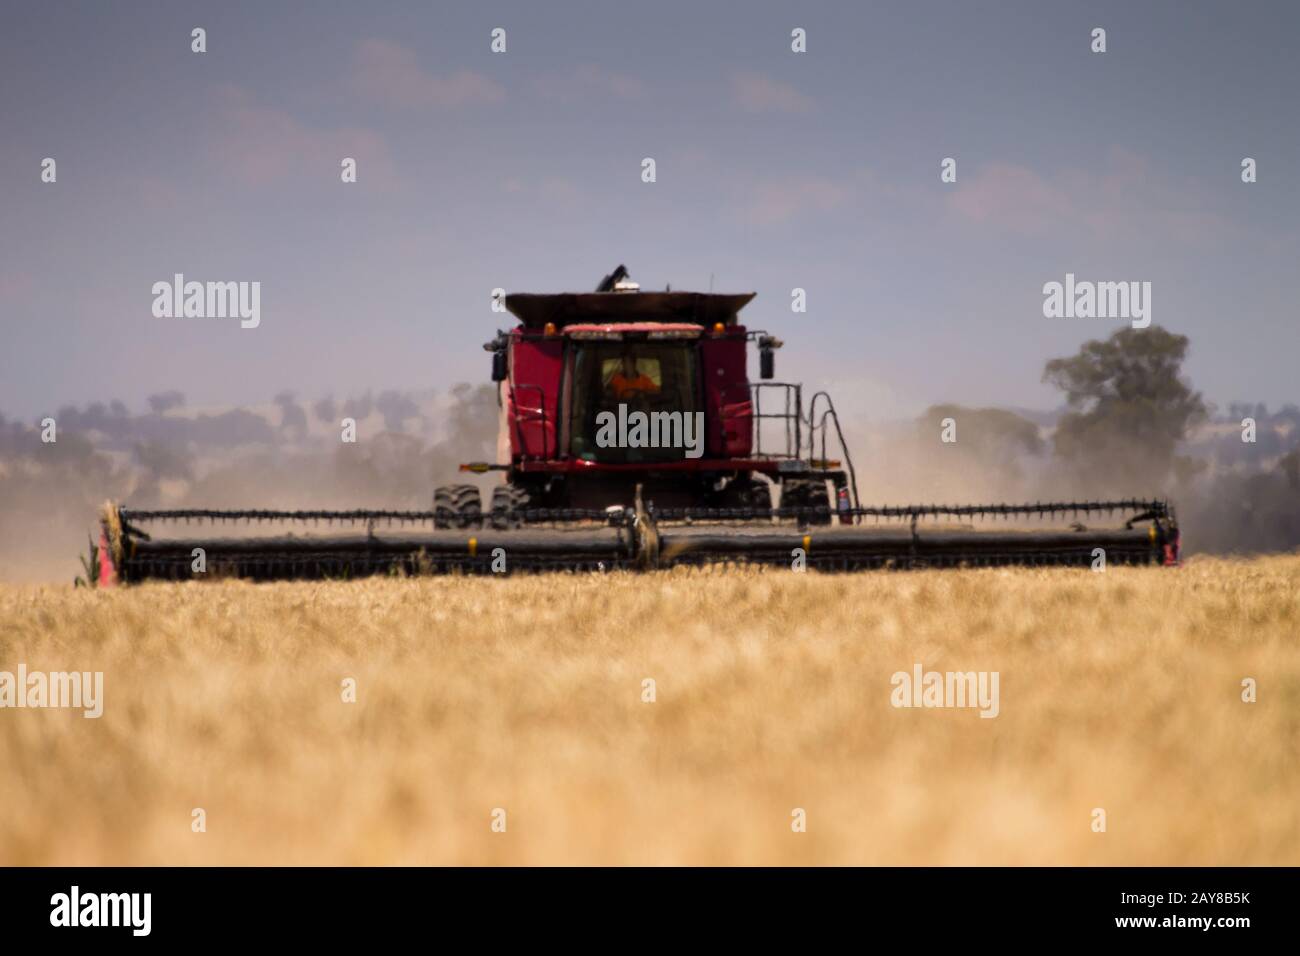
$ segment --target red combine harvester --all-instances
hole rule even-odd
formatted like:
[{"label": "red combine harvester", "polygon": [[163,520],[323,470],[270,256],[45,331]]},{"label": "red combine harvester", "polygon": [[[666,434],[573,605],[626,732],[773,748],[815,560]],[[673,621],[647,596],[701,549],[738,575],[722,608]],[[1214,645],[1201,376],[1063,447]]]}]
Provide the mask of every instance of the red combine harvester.
[{"label": "red combine harvester", "polygon": [[[1092,565],[1102,553],[1109,564],[1178,563],[1179,535],[1171,506],[1158,500],[940,506],[862,507],[854,469],[831,398],[819,391],[805,404],[801,385],[774,381],[775,336],[740,325],[739,312],[755,295],[642,291],[621,265],[591,293],[509,294],[504,303],[520,324],[488,343],[501,411],[497,461],[463,464],[462,472],[503,474],[485,510],[478,485],[450,484],[437,488],[432,511],[145,511],[105,505],[99,549],[99,582],[229,575],[257,579],[344,577],[376,573],[654,568],[683,564],[737,562],[835,569],[1047,564]],[[241,522],[269,525],[280,532],[241,537],[159,536],[141,530],[145,523]],[[1085,527],[1078,518],[1119,513],[1124,520],[1110,527]],[[748,378],[749,343],[757,345],[760,381]],[[964,522],[994,518],[1005,522],[998,530],[977,529]],[[328,530],[337,525],[361,525],[365,530],[343,535]]]},{"label": "red combine harvester", "polygon": [[[566,509],[592,510],[632,505],[638,486],[644,499],[664,509],[771,509],[773,485],[780,485],[783,506],[821,511],[809,520],[829,524],[832,489],[839,508],[850,508],[851,480],[839,462],[800,456],[805,428],[800,385],[771,382],[778,339],[739,324],[738,313],[754,296],[639,290],[621,265],[592,294],[510,294],[504,303],[521,325],[484,346],[493,353],[493,379],[499,383],[501,416],[498,464],[464,464],[462,471],[505,471],[507,483],[493,490],[492,523],[503,526],[501,512]],[[467,527],[479,522],[478,488],[451,484],[435,492],[439,525]],[[747,344],[758,343],[762,382],[750,382],[747,370]],[[641,441],[600,441],[601,421],[614,426],[608,437],[628,436],[637,423],[643,423]],[[825,424],[836,420],[827,396],[813,398]],[[776,431],[782,447],[764,451],[761,440]]]}]

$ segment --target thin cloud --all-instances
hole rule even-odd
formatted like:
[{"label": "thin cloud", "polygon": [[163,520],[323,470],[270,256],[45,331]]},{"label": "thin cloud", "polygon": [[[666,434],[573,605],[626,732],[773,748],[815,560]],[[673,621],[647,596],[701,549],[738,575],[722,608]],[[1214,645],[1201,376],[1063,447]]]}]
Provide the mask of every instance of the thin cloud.
[{"label": "thin cloud", "polygon": [[502,191],[513,196],[540,200],[544,202],[561,204],[571,211],[576,203],[583,199],[583,194],[577,183],[571,179],[553,176],[534,181],[526,181],[518,177],[511,177],[499,184]]},{"label": "thin cloud", "polygon": [[31,274],[26,272],[10,270],[0,270],[0,301],[16,301],[27,297],[36,288],[36,282]]},{"label": "thin cloud", "polygon": [[1228,216],[1214,207],[1204,186],[1187,177],[1171,178],[1165,173],[1153,174],[1147,158],[1119,146],[1110,149],[1102,172],[1071,168],[1045,174],[1021,165],[996,161],[978,169],[967,178],[960,177],[944,198],[948,210],[958,218],[980,226],[1028,236],[1049,234],[1067,225],[1079,226],[1098,236],[1157,233],[1186,241],[1219,241],[1237,232]]},{"label": "thin cloud", "polygon": [[1075,200],[1060,186],[1049,181],[1031,168],[1008,163],[992,163],[976,171],[967,181],[960,177],[948,199],[948,207],[960,217],[982,225],[994,225],[1017,233],[1036,234],[1046,232],[1076,215]]},{"label": "thin cloud", "polygon": [[407,48],[393,42],[372,38],[362,42],[354,58],[351,77],[353,89],[371,101],[393,109],[449,109],[497,103],[505,98],[504,89],[489,77],[472,71],[462,70],[441,76],[430,73],[421,66],[415,53]]},{"label": "thin cloud", "polygon": [[578,65],[564,72],[539,75],[532,88],[544,98],[560,101],[573,101],[602,96],[625,100],[637,100],[645,97],[646,89],[644,83],[635,77],[590,63]]},{"label": "thin cloud", "polygon": [[765,180],[754,185],[742,203],[741,215],[744,221],[754,225],[765,226],[784,223],[801,214],[812,212],[826,213],[842,206],[852,198],[852,190],[843,184],[823,177],[809,176],[794,176],[785,178]]},{"label": "thin cloud", "polygon": [[209,154],[228,174],[249,185],[261,186],[288,178],[311,178],[315,169],[322,182],[338,182],[342,157],[352,157],[358,161],[359,175],[368,182],[386,183],[394,179],[386,140],[374,131],[356,128],[323,129],[307,126],[285,111],[259,104],[251,94],[239,87],[227,86],[217,91],[218,117]]},{"label": "thin cloud", "polygon": [[788,85],[774,80],[762,74],[748,71],[740,71],[731,76],[732,95],[735,101],[744,111],[752,113],[804,113],[813,109],[815,101]]}]

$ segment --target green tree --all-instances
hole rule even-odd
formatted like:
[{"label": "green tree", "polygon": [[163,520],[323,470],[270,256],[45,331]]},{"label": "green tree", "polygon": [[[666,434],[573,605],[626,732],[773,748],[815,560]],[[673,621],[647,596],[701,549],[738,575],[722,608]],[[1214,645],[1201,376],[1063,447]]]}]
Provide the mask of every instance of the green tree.
[{"label": "green tree", "polygon": [[1145,329],[1124,328],[1105,340],[1088,340],[1075,356],[1048,361],[1042,379],[1064,391],[1068,410],[1059,420],[1054,439],[1054,450],[1084,486],[1148,492],[1160,490],[1149,485],[1168,481],[1172,469],[1185,478],[1195,470],[1192,462],[1177,457],[1176,449],[1193,428],[1208,417],[1209,410],[1200,393],[1193,390],[1181,373],[1190,340],[1154,325]]}]

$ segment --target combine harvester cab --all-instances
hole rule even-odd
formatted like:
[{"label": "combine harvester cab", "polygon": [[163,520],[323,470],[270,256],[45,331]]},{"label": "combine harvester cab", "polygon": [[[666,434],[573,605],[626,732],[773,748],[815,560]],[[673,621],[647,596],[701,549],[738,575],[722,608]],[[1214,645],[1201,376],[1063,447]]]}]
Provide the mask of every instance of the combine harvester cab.
[{"label": "combine harvester cab", "polygon": [[[504,304],[520,323],[487,343],[500,409],[497,461],[462,464],[465,473],[502,475],[485,509],[479,486],[461,482],[436,488],[432,511],[142,511],[106,504],[99,549],[101,582],[228,575],[256,579],[350,577],[376,573],[507,572],[522,570],[602,570],[732,562],[838,569],[1008,565],[1070,565],[1178,563],[1179,535],[1172,508],[1158,500],[943,506],[862,507],[858,499],[855,471],[831,397],[819,391],[806,404],[800,384],[774,381],[778,338],[740,324],[739,313],[755,294],[642,292],[621,265],[591,293],[509,294]],[[274,530],[232,538],[179,531],[192,523],[205,530],[242,521]],[[759,353],[759,381],[749,380],[749,344]],[[145,525],[174,528],[166,537],[145,530]],[[1084,526],[1101,516],[1106,526]]]}]

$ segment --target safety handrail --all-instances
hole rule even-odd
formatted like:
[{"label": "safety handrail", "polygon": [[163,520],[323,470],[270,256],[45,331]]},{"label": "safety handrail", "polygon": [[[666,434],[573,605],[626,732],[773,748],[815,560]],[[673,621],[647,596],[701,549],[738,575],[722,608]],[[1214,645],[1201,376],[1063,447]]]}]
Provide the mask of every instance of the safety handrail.
[{"label": "safety handrail", "polygon": [[[808,426],[810,431],[809,458],[813,459],[816,448],[817,432],[821,432],[821,458],[824,462],[827,458],[827,441],[828,423],[833,424],[848,474],[852,497],[852,505],[854,509],[858,508],[859,502],[855,467],[831,397],[826,391],[817,391],[809,402]],[[816,415],[819,400],[824,400],[826,407],[819,420]]]},{"label": "safety handrail", "polygon": [[[510,382],[511,402],[514,412],[513,419],[521,452],[526,446],[522,429],[523,424],[540,422],[543,448],[541,456],[521,454],[524,459],[531,458],[545,461],[548,455],[547,420],[545,404],[546,394],[542,386],[530,383],[518,383]],[[537,390],[539,397],[536,408],[521,405],[515,396],[515,391],[525,389]],[[557,446],[555,451],[558,456],[558,446],[559,436],[557,430],[552,428]]]}]

